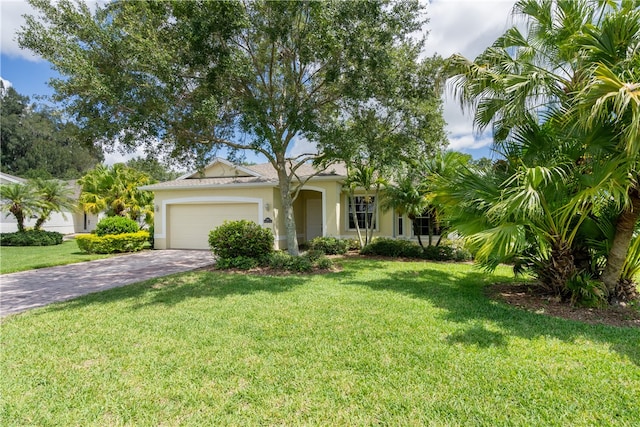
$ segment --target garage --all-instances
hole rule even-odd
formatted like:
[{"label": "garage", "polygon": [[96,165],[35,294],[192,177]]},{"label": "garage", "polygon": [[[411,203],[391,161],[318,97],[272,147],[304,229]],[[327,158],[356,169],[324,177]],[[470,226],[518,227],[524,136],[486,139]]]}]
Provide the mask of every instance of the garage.
[{"label": "garage", "polygon": [[208,240],[209,231],[219,226],[226,220],[249,220],[258,223],[258,203],[213,203],[211,204],[177,204],[167,206],[167,222],[168,238],[167,247],[174,249],[209,249]]}]

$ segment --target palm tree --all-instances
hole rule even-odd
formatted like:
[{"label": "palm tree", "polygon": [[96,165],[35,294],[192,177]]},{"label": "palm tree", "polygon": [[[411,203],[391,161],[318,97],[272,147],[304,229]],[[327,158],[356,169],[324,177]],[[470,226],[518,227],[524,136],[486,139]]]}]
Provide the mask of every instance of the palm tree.
[{"label": "palm tree", "polygon": [[0,185],[0,198],[2,199],[1,210],[11,213],[16,219],[19,232],[24,232],[25,230],[24,224],[25,218],[31,215],[37,207],[37,200],[33,189],[30,185],[17,183],[15,184]]},{"label": "palm tree", "polygon": [[[381,187],[385,187],[386,181],[380,174],[378,169],[371,165],[360,162],[352,162],[349,168],[348,175],[344,187],[348,190],[352,216],[358,236],[359,242],[362,248],[372,241],[373,235],[377,220],[377,209]],[[363,213],[363,220],[365,231],[365,236],[363,241],[360,229],[355,192],[359,189],[363,189],[364,193],[362,197]]]},{"label": "palm tree", "polygon": [[152,183],[151,179],[147,174],[138,171],[123,164],[116,164],[111,167],[99,165],[79,180],[82,189],[79,200],[81,208],[85,211],[96,214],[105,210],[109,216],[126,216],[132,219],[137,220],[144,215],[146,222],[152,221],[153,209],[153,198],[150,192],[139,190],[138,187]]},{"label": "palm tree", "polygon": [[381,208],[385,210],[390,209],[395,210],[398,215],[407,215],[411,223],[412,228],[416,236],[421,247],[424,247],[421,237],[421,233],[417,227],[416,218],[422,215],[430,205],[427,195],[426,186],[409,173],[399,177],[395,183],[386,187],[383,199],[381,203]]},{"label": "palm tree", "polygon": [[69,211],[75,208],[75,203],[72,197],[74,192],[66,183],[55,180],[49,180],[35,179],[31,184],[38,197],[37,206],[38,218],[34,226],[34,230],[40,230],[44,222],[48,221],[52,212],[60,212]]},{"label": "palm tree", "polygon": [[106,196],[109,190],[108,177],[109,173],[108,168],[102,165],[97,165],[94,169],[90,171],[80,179],[78,181],[82,189],[79,198],[79,207],[85,212],[91,213],[95,215],[107,209],[108,203]]},{"label": "palm tree", "polygon": [[626,184],[627,190],[619,200],[623,206],[615,224],[615,235],[610,248],[602,278],[610,294],[614,294],[619,283],[637,222],[640,218],[640,121],[640,5],[629,2],[623,2],[619,5],[612,5],[613,11],[604,17],[599,28],[589,29],[580,39],[585,60],[593,64],[585,78],[586,84],[578,94],[572,113],[585,130],[595,132],[604,127],[612,131],[616,144],[614,160],[627,167],[618,171],[618,178]]},{"label": "palm tree", "polygon": [[[640,207],[640,195],[637,184],[640,115],[638,106],[639,8],[637,2],[606,2],[594,0],[559,1],[547,0],[519,0],[514,7],[514,13],[524,17],[527,25],[525,35],[516,27],[510,29],[473,62],[457,54],[448,59],[448,69],[454,74],[454,91],[465,106],[475,109],[474,123],[480,130],[492,125],[497,146],[516,152],[531,124],[545,123],[554,128],[554,148],[543,139],[537,150],[536,164],[526,159],[502,185],[499,207],[485,213],[493,216],[501,209],[518,208],[530,215],[544,213],[546,220],[534,228],[546,243],[555,242],[558,250],[572,244],[583,220],[604,200],[614,198],[620,209],[616,234],[602,279],[611,293],[615,289]],[[547,195],[564,197],[543,207]],[[603,135],[614,136],[614,145],[603,143]],[[552,157],[558,155],[569,162],[564,167]],[[546,188],[555,188],[556,194],[547,193]],[[495,240],[507,246],[514,242]]]}]

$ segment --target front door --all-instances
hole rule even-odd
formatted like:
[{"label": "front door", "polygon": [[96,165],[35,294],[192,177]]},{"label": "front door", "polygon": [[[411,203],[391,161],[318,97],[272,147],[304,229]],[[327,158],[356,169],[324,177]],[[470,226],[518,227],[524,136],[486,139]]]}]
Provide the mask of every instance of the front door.
[{"label": "front door", "polygon": [[307,199],[306,208],[306,237],[307,241],[308,241],[316,237],[321,237],[323,234],[323,227],[322,220],[323,216],[322,209],[322,199]]}]

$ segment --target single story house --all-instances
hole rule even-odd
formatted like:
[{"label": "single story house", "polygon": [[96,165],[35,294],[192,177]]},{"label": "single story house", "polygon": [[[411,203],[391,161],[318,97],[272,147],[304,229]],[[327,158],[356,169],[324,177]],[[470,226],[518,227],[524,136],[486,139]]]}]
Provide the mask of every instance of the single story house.
[{"label": "single story house", "polygon": [[[223,159],[217,158],[199,172],[184,175],[175,180],[139,187],[154,192],[155,215],[154,235],[155,249],[209,249],[208,240],[209,231],[220,225],[226,220],[251,220],[273,231],[277,249],[286,249],[286,234],[276,171],[271,164],[237,165]],[[364,191],[356,192],[353,207],[350,197],[343,187],[346,177],[346,168],[342,165],[334,165],[318,173],[311,165],[304,164],[298,171],[299,178],[303,185],[294,203],[298,242],[302,243],[318,236],[349,238],[358,237],[352,213],[355,208],[359,224],[363,229],[367,206],[364,202]],[[411,239],[415,238],[408,219],[390,210],[385,212],[378,209],[374,236]],[[427,235],[426,217],[417,219],[421,231]]]},{"label": "single story house", "polygon": [[[101,216],[88,213],[79,210],[74,212],[52,213],[51,218],[43,224],[42,229],[49,231],[55,231],[63,234],[86,233],[91,232],[95,227]],[[17,222],[14,216],[6,211],[0,214],[0,232],[4,233],[17,232]],[[0,185],[15,184],[25,185],[28,180],[1,172],[0,172]],[[73,189],[76,200],[80,193],[80,188],[75,181],[68,181],[68,185]],[[34,215],[25,220],[25,227],[29,228],[34,226],[37,219]]]}]

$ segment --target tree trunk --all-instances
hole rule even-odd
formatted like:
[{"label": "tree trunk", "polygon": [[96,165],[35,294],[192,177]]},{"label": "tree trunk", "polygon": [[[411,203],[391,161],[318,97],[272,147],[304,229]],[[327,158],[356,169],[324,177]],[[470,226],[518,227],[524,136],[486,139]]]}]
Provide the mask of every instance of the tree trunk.
[{"label": "tree trunk", "polygon": [[19,232],[23,232],[24,230],[24,214],[22,210],[20,209],[11,209],[10,212],[15,216],[17,223],[17,227]]},{"label": "tree trunk", "polygon": [[279,185],[281,193],[282,209],[284,214],[284,218],[287,241],[287,250],[290,255],[295,256],[299,256],[299,251],[297,237],[297,233],[293,205],[293,199],[291,195],[291,183],[283,164],[278,173],[279,179]]},{"label": "tree trunk", "polygon": [[431,210],[428,213],[428,245],[432,247],[433,235],[433,214]]},{"label": "tree trunk", "polygon": [[356,209],[355,198],[352,192],[351,192],[349,196],[350,198],[352,209],[352,216],[356,229],[359,242],[361,249],[365,246],[363,241],[361,232],[359,226]]},{"label": "tree trunk", "polygon": [[536,269],[536,275],[538,279],[547,290],[561,297],[568,297],[569,293],[567,286],[568,280],[577,272],[574,260],[572,248],[570,244],[557,238],[552,243],[552,249],[548,259],[541,262]]},{"label": "tree trunk", "polygon": [[619,283],[620,277],[630,243],[632,239],[635,225],[640,216],[640,194],[637,188],[630,188],[629,195],[632,205],[624,209],[617,219],[616,224],[615,234],[607,259],[607,263],[601,278],[609,293],[610,298],[616,295],[616,289]]},{"label": "tree trunk", "polygon": [[49,217],[50,213],[49,211],[44,211],[38,218],[34,226],[34,230],[40,230],[45,221],[46,222]]},{"label": "tree trunk", "polygon": [[413,218],[412,219],[410,215],[409,218],[411,220],[412,226],[414,233],[417,237],[419,245],[424,249],[424,246],[416,223]]}]

